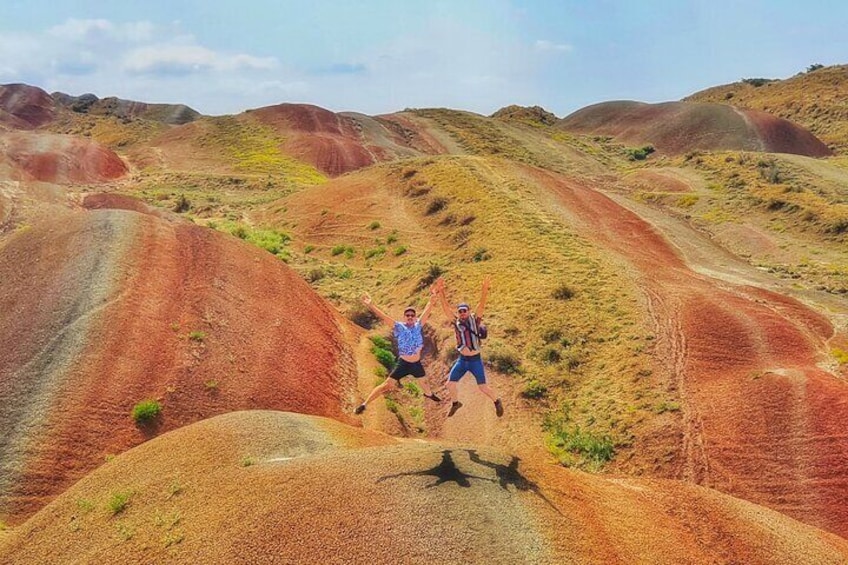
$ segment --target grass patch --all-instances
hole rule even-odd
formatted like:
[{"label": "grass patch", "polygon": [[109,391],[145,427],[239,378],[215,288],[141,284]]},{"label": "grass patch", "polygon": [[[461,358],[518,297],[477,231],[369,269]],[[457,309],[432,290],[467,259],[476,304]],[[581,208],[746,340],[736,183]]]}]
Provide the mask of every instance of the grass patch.
[{"label": "grass patch", "polygon": [[548,435],[546,440],[549,448],[564,466],[581,468],[588,470],[600,470],[604,464],[612,460],[615,453],[614,443],[608,435],[598,435],[589,430],[580,427],[574,424],[565,424],[561,422],[546,424],[546,430]]},{"label": "grass patch", "polygon": [[115,515],[125,511],[129,504],[133,493],[130,491],[120,491],[112,494],[107,502],[107,509],[111,515]]},{"label": "grass patch", "polygon": [[161,405],[156,399],[149,399],[137,403],[133,408],[131,414],[134,421],[140,425],[151,422],[161,414]]}]

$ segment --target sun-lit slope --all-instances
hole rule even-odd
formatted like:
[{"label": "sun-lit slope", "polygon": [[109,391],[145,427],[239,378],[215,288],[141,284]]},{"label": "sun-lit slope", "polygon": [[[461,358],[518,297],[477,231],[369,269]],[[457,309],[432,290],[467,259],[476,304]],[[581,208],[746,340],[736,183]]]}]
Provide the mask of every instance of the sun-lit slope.
[{"label": "sun-lit slope", "polygon": [[784,80],[765,80],[749,79],[730,84],[712,87],[688,96],[684,100],[702,102],[712,102],[759,110],[790,120],[805,127],[838,153],[844,154],[848,149],[848,64],[822,68],[809,72],[801,73]]},{"label": "sun-lit slope", "polygon": [[22,84],[0,85],[0,129],[4,126],[11,129],[34,129],[47,123],[53,119],[55,112],[53,99],[42,89]]},{"label": "sun-lit slope", "polygon": [[810,132],[791,122],[760,111],[739,109],[719,104],[692,102],[671,102],[652,104],[630,101],[616,101],[596,104],[579,110],[560,120],[557,127],[568,132],[583,134],[613,136],[618,141],[632,145],[651,144],[658,151],[671,154],[680,154],[695,150],[741,150],[790,153],[819,157],[829,155],[831,151]]},{"label": "sun-lit slope", "polygon": [[754,265],[792,281],[799,290],[825,290],[836,298],[848,292],[848,201],[848,162],[843,158],[818,159],[786,154],[754,154],[742,152],[705,153],[661,163],[654,167],[637,168],[624,177],[624,184],[633,199],[652,204],[672,216],[682,216],[729,250]]},{"label": "sun-lit slope", "polygon": [[253,411],[225,414],[176,430],[123,454],[88,475],[0,542],[0,554],[16,563],[166,561],[170,563],[269,563],[292,562],[349,563],[725,563],[797,563],[800,556],[808,562],[842,564],[848,557],[848,542],[763,508],[704,489],[668,481],[610,480],[548,466],[530,465],[502,450],[397,440],[325,419],[281,412]]},{"label": "sun-lit slope", "polygon": [[576,217],[596,243],[618,253],[639,273],[657,333],[657,355],[670,386],[680,394],[685,462],[682,477],[776,509],[805,522],[844,535],[848,532],[848,478],[843,471],[848,465],[848,438],[843,423],[848,417],[848,387],[839,375],[824,368],[834,366],[828,345],[838,331],[826,316],[795,300],[761,288],[727,282],[695,273],[654,227],[578,179],[567,179],[539,172],[570,217]]},{"label": "sun-lit slope", "polygon": [[127,174],[129,168],[116,153],[100,144],[87,139],[73,136],[30,132],[0,132],[0,176],[6,180],[27,181],[39,181],[60,184],[73,184],[98,183],[121,178]]},{"label": "sun-lit slope", "polygon": [[282,147],[286,153],[311,164],[324,173],[332,177],[379,162],[431,153],[444,153],[445,149],[436,139],[407,120],[395,119],[391,116],[373,117],[356,113],[334,113],[316,106],[301,104],[281,104],[250,111],[251,115],[262,123],[271,127],[285,138]]},{"label": "sun-lit slope", "polygon": [[[38,508],[109,455],[120,452],[158,433],[218,413],[240,408],[269,407],[345,419],[356,374],[338,314],[295,273],[273,255],[234,238],[181,220],[119,209],[54,211],[51,218],[6,235],[0,255],[0,393],[4,408],[0,414],[0,510],[4,519],[15,521]],[[130,416],[135,403],[151,398],[160,401],[162,413],[152,426],[137,427]],[[96,209],[111,205],[100,197],[89,204]],[[111,204],[118,208],[131,208],[123,198]]]},{"label": "sun-lit slope", "polygon": [[[483,276],[492,276],[492,292],[486,311],[491,334],[485,349],[492,373],[502,373],[516,391],[514,402],[530,412],[550,417],[556,437],[566,437],[578,430],[587,438],[611,442],[628,455],[631,468],[666,476],[675,474],[677,414],[663,407],[673,400],[652,375],[649,355],[653,341],[631,272],[616,259],[580,235],[539,197],[540,181],[529,174],[527,167],[500,159],[466,156],[437,156],[375,166],[300,192],[273,203],[256,220],[293,233],[292,266],[343,311],[356,311],[361,292],[368,291],[379,305],[396,316],[407,303],[423,307],[427,297],[425,287],[441,273],[449,283],[449,300],[477,302]],[[438,307],[432,325],[438,328],[437,357],[447,363],[453,338]],[[559,455],[570,464],[598,467],[599,462],[586,455],[565,450]],[[543,443],[543,429],[538,425],[507,441]],[[656,436],[649,449],[632,450],[633,437]],[[427,434],[440,434],[440,427],[427,427]]]}]

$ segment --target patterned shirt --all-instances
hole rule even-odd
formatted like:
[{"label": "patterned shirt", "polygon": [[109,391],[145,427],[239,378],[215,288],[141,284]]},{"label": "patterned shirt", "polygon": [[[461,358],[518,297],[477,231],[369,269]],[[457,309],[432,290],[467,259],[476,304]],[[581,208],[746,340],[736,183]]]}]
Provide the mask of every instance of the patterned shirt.
[{"label": "patterned shirt", "polygon": [[394,335],[397,340],[399,354],[406,356],[415,355],[423,345],[423,336],[420,321],[416,320],[415,324],[411,328],[400,322],[395,322],[394,329]]}]

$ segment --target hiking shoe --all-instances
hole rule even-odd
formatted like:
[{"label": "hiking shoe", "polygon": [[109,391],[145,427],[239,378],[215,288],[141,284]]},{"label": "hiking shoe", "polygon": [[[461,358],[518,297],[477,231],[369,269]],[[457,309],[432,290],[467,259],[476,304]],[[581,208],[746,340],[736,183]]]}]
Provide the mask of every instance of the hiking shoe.
[{"label": "hiking shoe", "polygon": [[459,408],[460,408],[464,405],[462,403],[458,401],[454,401],[451,405],[450,410],[447,415],[449,417],[453,416]]},{"label": "hiking shoe", "polygon": [[441,398],[439,397],[434,393],[429,395],[425,394],[424,395],[425,397],[430,399],[435,402],[441,402]]},{"label": "hiking shoe", "polygon": [[494,402],[497,417],[502,417],[504,413],[504,411],[502,403],[500,399],[499,399]]},{"label": "hiking shoe", "polygon": [[364,404],[360,404],[355,410],[355,414],[358,415],[364,412],[366,408],[366,405]]}]

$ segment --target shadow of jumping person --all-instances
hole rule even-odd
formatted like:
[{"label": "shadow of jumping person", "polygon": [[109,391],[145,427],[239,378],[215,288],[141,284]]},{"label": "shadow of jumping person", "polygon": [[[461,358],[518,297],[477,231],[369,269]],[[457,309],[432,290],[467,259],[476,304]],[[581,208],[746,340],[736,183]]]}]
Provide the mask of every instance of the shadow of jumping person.
[{"label": "shadow of jumping person", "polygon": [[474,463],[493,469],[497,477],[497,482],[501,488],[508,491],[511,484],[516,490],[523,491],[528,491],[538,496],[562,516],[562,513],[540,490],[536,484],[525,477],[520,473],[518,469],[521,459],[516,456],[512,456],[510,463],[506,465],[485,460],[480,457],[476,450],[470,449],[466,449],[470,460]]},{"label": "shadow of jumping person", "polygon": [[395,478],[403,476],[432,476],[438,478],[435,482],[426,486],[425,488],[431,488],[447,482],[453,482],[462,487],[467,488],[471,486],[469,479],[478,479],[492,482],[496,482],[492,479],[466,474],[457,467],[452,457],[450,450],[442,450],[442,458],[439,464],[429,469],[418,471],[405,472],[381,477],[377,480],[378,483],[391,478]]}]

